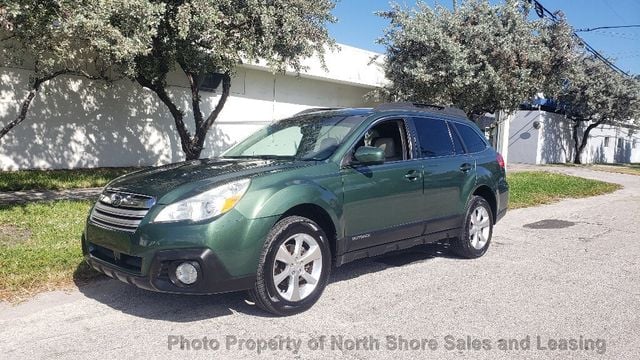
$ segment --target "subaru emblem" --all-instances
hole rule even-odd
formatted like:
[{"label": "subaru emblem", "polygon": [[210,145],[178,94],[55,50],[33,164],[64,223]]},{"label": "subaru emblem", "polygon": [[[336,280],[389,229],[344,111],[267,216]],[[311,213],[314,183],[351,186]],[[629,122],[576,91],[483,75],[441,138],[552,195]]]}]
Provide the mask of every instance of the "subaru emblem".
[{"label": "subaru emblem", "polygon": [[121,195],[117,194],[112,194],[110,198],[112,206],[117,207],[121,205],[123,199]]}]

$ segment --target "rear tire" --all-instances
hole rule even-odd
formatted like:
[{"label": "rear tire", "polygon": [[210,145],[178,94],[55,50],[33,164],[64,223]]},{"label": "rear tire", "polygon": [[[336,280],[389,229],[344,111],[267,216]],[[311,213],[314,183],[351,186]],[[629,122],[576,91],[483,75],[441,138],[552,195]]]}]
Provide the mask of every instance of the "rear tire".
[{"label": "rear tire", "polygon": [[450,241],[452,251],[458,255],[465,258],[477,258],[485,254],[489,247],[492,235],[494,218],[490,205],[484,198],[474,195],[469,202],[464,222],[460,236]]},{"label": "rear tire", "polygon": [[310,308],[320,297],[328,282],[331,266],[331,254],[327,236],[323,230],[312,220],[298,216],[289,216],[279,221],[268,234],[259,261],[256,284],[249,292],[255,301],[256,305],[268,312],[282,316],[297,314]]}]

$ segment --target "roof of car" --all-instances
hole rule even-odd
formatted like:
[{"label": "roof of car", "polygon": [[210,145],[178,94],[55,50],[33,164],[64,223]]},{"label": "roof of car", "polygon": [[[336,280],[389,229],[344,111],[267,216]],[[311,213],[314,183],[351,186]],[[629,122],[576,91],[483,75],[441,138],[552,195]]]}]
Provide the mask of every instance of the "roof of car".
[{"label": "roof of car", "polygon": [[466,123],[474,124],[467,116],[465,112],[458,108],[427,104],[406,102],[397,102],[395,103],[384,103],[372,108],[311,108],[300,112],[295,115],[308,115],[316,113],[325,113],[329,112],[337,114],[346,114],[354,116],[363,116],[372,115],[378,113],[413,113],[441,117]]},{"label": "roof of car", "polygon": [[457,108],[444,106],[418,103],[402,102],[397,102],[395,103],[384,103],[372,108],[347,108],[341,107],[331,108],[327,107],[319,108],[309,108],[298,113],[295,115],[304,115],[319,112],[325,112],[348,113],[354,115],[365,115],[383,112],[411,112],[428,114],[440,116],[445,116],[449,118],[455,118],[469,121],[466,114],[463,110]]}]

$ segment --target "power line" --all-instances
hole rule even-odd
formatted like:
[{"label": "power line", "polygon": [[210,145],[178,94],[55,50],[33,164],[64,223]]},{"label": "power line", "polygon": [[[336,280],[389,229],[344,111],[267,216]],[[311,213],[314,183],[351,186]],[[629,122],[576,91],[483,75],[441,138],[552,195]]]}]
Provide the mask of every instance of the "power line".
[{"label": "power line", "polygon": [[[603,62],[613,70],[625,75],[630,76],[629,74],[621,69],[604,56],[589,44],[574,31],[573,34],[578,40],[581,45],[588,51],[594,55],[595,57]],[[535,11],[540,18],[544,18],[545,14],[549,16],[553,21],[558,21],[558,16],[547,9],[537,0],[526,0],[530,3],[533,3]]]},{"label": "power line", "polygon": [[631,25],[611,26],[603,26],[591,28],[579,29],[575,30],[575,32],[586,32],[604,29],[626,28],[640,28],[640,24],[635,24],[637,25]]}]

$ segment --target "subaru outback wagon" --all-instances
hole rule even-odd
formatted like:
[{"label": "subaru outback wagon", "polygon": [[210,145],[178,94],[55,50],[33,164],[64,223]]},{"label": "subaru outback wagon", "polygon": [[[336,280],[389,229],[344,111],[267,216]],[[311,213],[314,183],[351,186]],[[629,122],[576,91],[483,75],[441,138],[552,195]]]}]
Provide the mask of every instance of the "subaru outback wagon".
[{"label": "subaru outback wagon", "polygon": [[248,290],[259,307],[279,315],[288,315],[306,310],[318,300],[327,284],[331,268],[354,260],[447,239],[455,253],[466,258],[480,258],[489,248],[494,225],[507,211],[508,189],[502,156],[491,148],[478,128],[458,109],[396,102],[371,109],[312,109],[269,125],[231,148],[218,158],[189,161],[138,171],[115,179],[106,186],[89,214],[83,235],[82,248],[87,262],[95,269],[121,281],[149,290],[185,294],[206,294]]}]

